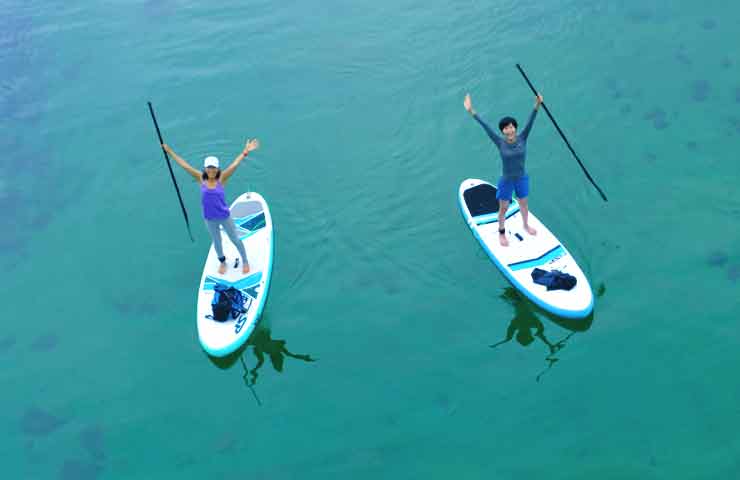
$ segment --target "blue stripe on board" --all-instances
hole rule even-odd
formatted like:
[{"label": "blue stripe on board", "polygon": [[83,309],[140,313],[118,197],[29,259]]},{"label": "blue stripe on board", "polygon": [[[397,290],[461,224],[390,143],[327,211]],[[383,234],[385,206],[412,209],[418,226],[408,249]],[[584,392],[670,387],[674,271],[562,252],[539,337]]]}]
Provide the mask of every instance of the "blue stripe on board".
[{"label": "blue stripe on board", "polygon": [[243,217],[232,218],[237,226],[263,213],[262,211],[261,211],[254,214]]},{"label": "blue stripe on board", "polygon": [[538,266],[546,263],[552,259],[565,252],[561,245],[557,245],[557,246],[547,252],[539,257],[519,262],[512,263],[508,265],[511,270],[515,271],[519,270]]},{"label": "blue stripe on board", "polygon": [[[494,213],[481,215],[473,217],[473,219],[477,225],[481,225],[490,223],[494,223],[498,222],[498,212]],[[519,207],[515,206],[514,208],[510,208],[507,212],[505,218],[507,219],[519,212]]]},{"label": "blue stripe on board", "polygon": [[235,282],[233,282],[207,275],[203,285],[203,290],[213,290],[216,283],[221,283],[239,289],[245,289],[256,284],[261,280],[262,272],[258,272]]},{"label": "blue stripe on board", "polygon": [[262,228],[266,225],[266,219],[263,212],[244,222],[239,222],[238,225],[241,229],[249,231],[254,231],[258,230]]}]

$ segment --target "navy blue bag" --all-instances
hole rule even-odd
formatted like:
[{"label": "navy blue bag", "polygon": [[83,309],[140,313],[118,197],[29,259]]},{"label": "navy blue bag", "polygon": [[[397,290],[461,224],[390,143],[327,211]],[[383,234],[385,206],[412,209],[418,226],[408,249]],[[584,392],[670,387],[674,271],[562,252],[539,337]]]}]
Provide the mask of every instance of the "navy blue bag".
[{"label": "navy blue bag", "polygon": [[535,283],[546,286],[548,291],[561,289],[564,290],[570,290],[577,284],[577,279],[571,275],[557,270],[547,271],[537,268],[535,268],[531,273],[532,278]]},{"label": "navy blue bag", "polygon": [[232,318],[236,318],[247,310],[244,307],[245,297],[243,292],[231,286],[218,283],[214,287],[214,296],[212,302],[213,319],[220,322],[226,321]]}]

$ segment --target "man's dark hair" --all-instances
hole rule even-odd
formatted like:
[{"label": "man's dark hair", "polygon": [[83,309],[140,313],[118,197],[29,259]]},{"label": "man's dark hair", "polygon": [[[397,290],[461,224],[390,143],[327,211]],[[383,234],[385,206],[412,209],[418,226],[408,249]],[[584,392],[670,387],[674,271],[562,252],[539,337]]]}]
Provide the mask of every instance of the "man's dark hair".
[{"label": "man's dark hair", "polygon": [[499,126],[499,131],[503,132],[503,130],[507,125],[512,124],[515,128],[519,128],[518,127],[517,121],[513,118],[508,116],[503,118],[499,121],[498,127]]}]

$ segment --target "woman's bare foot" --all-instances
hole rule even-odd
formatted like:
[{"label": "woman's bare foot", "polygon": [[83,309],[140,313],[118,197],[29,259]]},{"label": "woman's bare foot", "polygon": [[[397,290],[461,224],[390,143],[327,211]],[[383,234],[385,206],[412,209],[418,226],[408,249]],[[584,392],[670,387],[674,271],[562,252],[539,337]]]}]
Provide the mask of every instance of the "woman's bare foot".
[{"label": "woman's bare foot", "polygon": [[218,270],[219,274],[223,275],[226,272],[227,266],[226,262],[224,261],[225,262],[221,262]]},{"label": "woman's bare foot", "polygon": [[499,240],[501,245],[505,247],[507,247],[509,244],[505,234],[499,234]]},{"label": "woman's bare foot", "polygon": [[536,235],[537,233],[536,229],[533,228],[527,225],[524,225],[525,230],[531,235]]},{"label": "woman's bare foot", "polygon": [[243,274],[245,274],[249,273],[250,269],[250,268],[249,264],[243,264],[242,271]]}]

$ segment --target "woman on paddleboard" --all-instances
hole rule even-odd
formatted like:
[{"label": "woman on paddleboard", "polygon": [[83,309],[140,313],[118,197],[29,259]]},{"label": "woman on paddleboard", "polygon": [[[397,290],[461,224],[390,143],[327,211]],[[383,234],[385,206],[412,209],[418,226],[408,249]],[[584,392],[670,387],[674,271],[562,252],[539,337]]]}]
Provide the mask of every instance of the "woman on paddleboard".
[{"label": "woman on paddleboard", "polygon": [[203,211],[205,222],[212,239],[220,264],[218,272],[223,275],[227,269],[226,259],[223,252],[220,230],[221,227],[237,249],[241,257],[243,274],[247,274],[250,270],[246,252],[243,244],[239,238],[228,206],[225,201],[224,186],[239,165],[249,153],[259,147],[258,139],[248,140],[243,150],[224,171],[220,171],[218,158],[214,156],[205,157],[203,170],[199,172],[178,155],[166,144],[161,144],[166,152],[172,156],[179,165],[194,177],[200,184]]},{"label": "woman on paddleboard", "polygon": [[499,150],[502,161],[502,174],[497,185],[497,198],[499,202],[498,218],[499,232],[499,241],[502,246],[508,246],[508,241],[505,234],[505,214],[512,199],[512,193],[516,194],[519,204],[525,230],[531,235],[536,235],[536,230],[528,225],[528,207],[529,177],[526,172],[525,165],[527,140],[538,110],[543,100],[541,95],[537,95],[534,108],[521,134],[517,135],[518,124],[514,118],[508,116],[501,119],[498,126],[504,137],[497,134],[481,119],[473,108],[470,94],[466,94],[464,101],[464,107],[483,128]]}]

